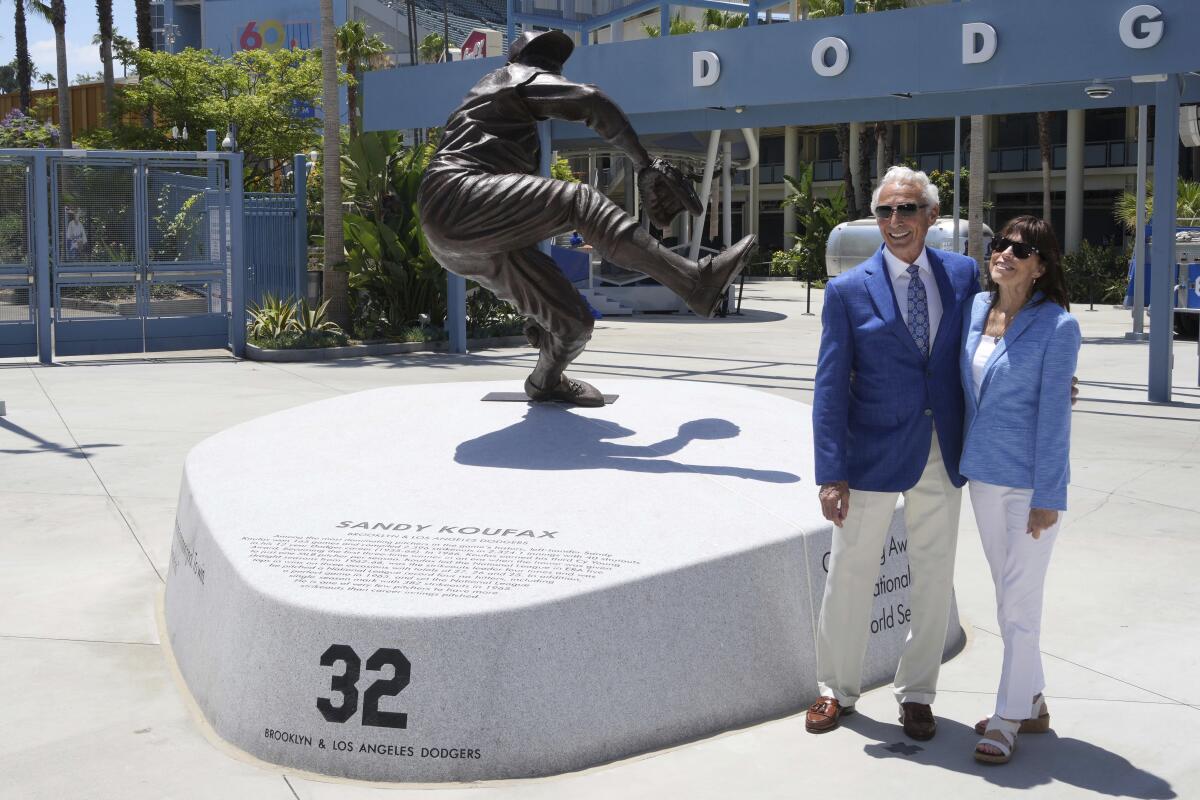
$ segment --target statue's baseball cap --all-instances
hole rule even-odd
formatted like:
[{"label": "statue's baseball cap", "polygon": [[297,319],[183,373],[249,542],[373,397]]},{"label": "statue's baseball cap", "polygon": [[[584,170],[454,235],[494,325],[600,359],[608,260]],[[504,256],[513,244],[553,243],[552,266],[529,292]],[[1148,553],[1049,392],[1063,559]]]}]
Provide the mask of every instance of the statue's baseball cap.
[{"label": "statue's baseball cap", "polygon": [[573,51],[574,43],[570,37],[558,30],[530,31],[522,34],[514,40],[509,49],[507,61],[511,63],[537,60],[550,62],[561,68]]}]

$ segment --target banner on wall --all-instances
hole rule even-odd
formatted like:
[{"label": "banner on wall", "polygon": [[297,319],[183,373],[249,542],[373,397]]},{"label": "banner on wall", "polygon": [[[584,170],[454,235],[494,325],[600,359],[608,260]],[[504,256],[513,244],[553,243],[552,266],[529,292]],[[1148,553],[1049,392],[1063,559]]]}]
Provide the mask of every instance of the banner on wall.
[{"label": "banner on wall", "polygon": [[[252,3],[229,0],[211,0],[205,4],[203,19],[205,46],[220,54],[227,56],[242,50],[308,49],[318,47],[320,38],[319,7],[317,0],[256,0]],[[344,22],[345,13],[341,3],[335,3],[335,25]]]}]

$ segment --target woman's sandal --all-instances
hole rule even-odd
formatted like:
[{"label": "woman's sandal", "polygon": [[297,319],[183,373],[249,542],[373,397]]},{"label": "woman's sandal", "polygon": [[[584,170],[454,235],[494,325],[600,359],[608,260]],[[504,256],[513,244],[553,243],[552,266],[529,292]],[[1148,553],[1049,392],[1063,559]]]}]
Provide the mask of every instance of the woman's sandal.
[{"label": "woman's sandal", "polygon": [[[975,760],[984,763],[1007,764],[1016,748],[1016,741],[1021,722],[1007,720],[994,715],[988,721],[981,739],[977,742],[974,752]],[[998,752],[990,752],[979,749],[983,747],[989,747]]]},{"label": "woman's sandal", "polygon": [[[1024,734],[1042,734],[1050,731],[1050,715],[1044,697],[1040,694],[1035,697],[1031,710],[1031,716],[1021,721],[1019,733]],[[976,723],[974,730],[976,734],[981,736],[985,733],[989,718],[985,718]]]}]

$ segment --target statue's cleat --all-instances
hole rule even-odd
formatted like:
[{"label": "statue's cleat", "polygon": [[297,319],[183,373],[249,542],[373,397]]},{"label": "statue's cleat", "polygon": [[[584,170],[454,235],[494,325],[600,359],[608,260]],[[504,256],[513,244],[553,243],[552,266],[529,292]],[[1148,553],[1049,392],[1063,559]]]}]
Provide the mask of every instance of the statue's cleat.
[{"label": "statue's cleat", "polygon": [[567,403],[585,407],[601,407],[605,404],[603,396],[595,387],[585,382],[569,378],[564,374],[557,386],[552,389],[541,389],[533,384],[531,378],[527,378],[524,385],[525,392],[533,401],[542,402],[550,401]]},{"label": "statue's cleat", "polygon": [[754,234],[745,237],[730,247],[715,255],[706,257],[699,262],[699,277],[696,285],[685,301],[689,308],[698,316],[709,318],[714,316],[727,289],[747,264],[752,249],[756,241]]}]

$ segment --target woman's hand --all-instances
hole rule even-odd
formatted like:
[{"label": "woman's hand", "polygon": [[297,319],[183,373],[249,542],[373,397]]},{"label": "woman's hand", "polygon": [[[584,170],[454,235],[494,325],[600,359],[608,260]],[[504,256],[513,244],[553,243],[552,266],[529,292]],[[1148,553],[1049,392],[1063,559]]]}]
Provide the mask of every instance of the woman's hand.
[{"label": "woman's hand", "polygon": [[1051,509],[1031,508],[1029,515],[1027,527],[1027,533],[1031,533],[1034,539],[1039,539],[1042,532],[1051,527],[1058,521],[1058,511]]}]

